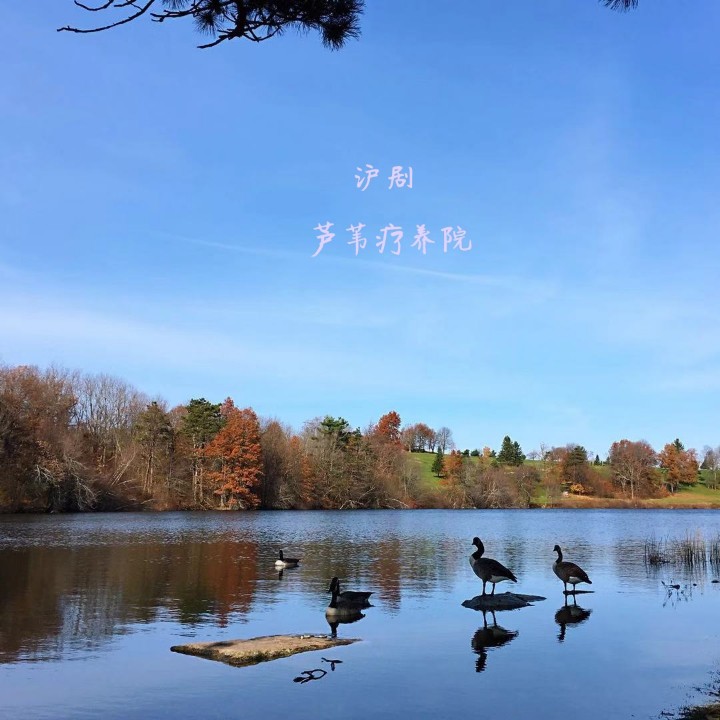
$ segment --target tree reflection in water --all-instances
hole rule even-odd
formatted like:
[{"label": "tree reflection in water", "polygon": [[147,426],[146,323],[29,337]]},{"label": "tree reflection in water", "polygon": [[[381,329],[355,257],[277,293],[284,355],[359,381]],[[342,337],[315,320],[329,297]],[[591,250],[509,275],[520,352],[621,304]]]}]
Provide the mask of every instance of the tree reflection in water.
[{"label": "tree reflection in water", "polygon": [[180,623],[192,626],[210,622],[224,628],[232,616],[246,614],[252,606],[257,580],[257,545],[253,542],[220,541],[211,543],[135,543],[114,545],[31,547],[3,553],[0,571],[0,661],[59,659],[66,650],[95,650],[133,623],[146,623],[168,614]]}]

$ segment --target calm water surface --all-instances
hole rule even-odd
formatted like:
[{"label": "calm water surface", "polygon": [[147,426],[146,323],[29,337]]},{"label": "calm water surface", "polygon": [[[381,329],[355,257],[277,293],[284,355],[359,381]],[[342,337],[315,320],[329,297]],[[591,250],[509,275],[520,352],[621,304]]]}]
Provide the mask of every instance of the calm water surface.
[{"label": "calm water surface", "polygon": [[[0,517],[0,716],[24,718],[320,718],[337,714],[345,718],[442,718],[489,714],[503,718],[657,718],[661,713],[702,698],[695,689],[709,681],[720,660],[720,584],[712,584],[712,568],[690,575],[674,568],[648,569],[643,564],[643,539],[701,533],[708,539],[720,533],[720,515],[712,511],[547,511],[399,511],[89,515],[85,516]],[[169,646],[195,640],[218,640],[275,634],[330,632],[324,615],[330,576],[339,574],[347,589],[374,590],[373,604],[358,622],[337,627],[338,636],[362,638],[357,644],[242,668],[169,652]],[[460,605],[482,589],[469,564],[470,541],[477,533],[485,542],[487,555],[505,562],[519,576],[517,591],[547,597],[530,608],[496,614],[498,630],[485,631],[482,614]],[[551,571],[555,542],[590,573],[595,593],[578,596],[577,607],[565,607],[561,584]],[[322,679],[302,684],[292,682],[304,669],[329,668],[322,656],[344,661]],[[280,547],[289,555],[302,557],[301,567],[278,576],[273,564]],[[661,581],[681,583],[681,590],[668,593]]]}]

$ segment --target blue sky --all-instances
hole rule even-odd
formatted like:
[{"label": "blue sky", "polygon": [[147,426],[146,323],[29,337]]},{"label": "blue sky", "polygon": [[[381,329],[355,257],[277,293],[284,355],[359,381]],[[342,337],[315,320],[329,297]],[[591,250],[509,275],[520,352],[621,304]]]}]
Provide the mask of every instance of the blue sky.
[{"label": "blue sky", "polygon": [[[324,49],[317,35],[284,37],[261,44],[235,42],[202,52],[190,25],[139,23],[91,37],[54,32],[59,25],[89,21],[69,0],[38,0],[0,6],[2,112],[0,116],[0,362],[60,366],[118,375],[173,405],[201,395],[219,402],[226,397],[297,426],[318,415],[341,415],[360,428],[395,408],[405,421],[450,426],[460,447],[498,446],[507,432],[526,449],[576,442],[604,456],[613,440],[645,438],[657,448],[679,436],[688,446],[716,445],[720,385],[719,247],[720,209],[720,53],[717,48],[720,7],[715,1],[642,0],[634,13],[613,13],[592,0],[453,1],[439,19],[436,2],[368,2],[361,39],[336,54]],[[404,227],[401,255],[378,254],[374,236],[389,222]],[[473,250],[443,253],[440,227],[464,227]],[[386,177],[394,164],[413,168],[413,188],[388,190]],[[409,246],[418,224],[425,224],[436,242],[424,256]],[[368,247],[355,258],[345,227],[364,222]],[[369,162],[382,175],[363,193],[355,185],[356,167]],[[336,238],[316,257],[316,224],[333,221]]]}]

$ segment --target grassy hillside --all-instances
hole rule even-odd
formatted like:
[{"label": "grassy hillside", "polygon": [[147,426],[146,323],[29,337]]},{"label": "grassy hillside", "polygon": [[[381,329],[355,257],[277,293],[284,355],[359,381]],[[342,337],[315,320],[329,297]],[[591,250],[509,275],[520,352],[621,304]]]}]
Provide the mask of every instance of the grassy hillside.
[{"label": "grassy hillside", "polygon": [[720,490],[714,489],[710,489],[703,484],[698,483],[696,486],[682,486],[676,494],[668,497],[646,501],[650,507],[720,507]]},{"label": "grassy hillside", "polygon": [[[435,453],[417,453],[408,453],[408,462],[419,469],[421,482],[430,487],[435,487],[439,482],[439,478],[432,473],[431,467],[435,457]],[[473,461],[477,458],[471,458]]]},{"label": "grassy hillside", "polygon": [[[676,494],[664,498],[643,500],[638,503],[644,507],[655,508],[720,508],[720,490],[714,490],[707,487],[704,483],[708,475],[707,471],[702,471],[703,481],[694,486],[682,486]],[[633,506],[630,502],[622,499],[572,496],[560,498],[556,506],[561,507],[618,507]],[[431,467],[436,454],[429,453],[408,453],[408,462],[419,470],[421,482],[428,488],[436,488],[441,480],[432,473]],[[538,487],[538,491],[534,501],[537,505],[543,506],[547,504],[547,498],[542,487]],[[596,470],[605,475],[609,476],[611,472],[610,466],[594,466]],[[527,460],[526,464],[539,466],[540,462]],[[478,457],[470,457],[470,462],[478,462]]]}]

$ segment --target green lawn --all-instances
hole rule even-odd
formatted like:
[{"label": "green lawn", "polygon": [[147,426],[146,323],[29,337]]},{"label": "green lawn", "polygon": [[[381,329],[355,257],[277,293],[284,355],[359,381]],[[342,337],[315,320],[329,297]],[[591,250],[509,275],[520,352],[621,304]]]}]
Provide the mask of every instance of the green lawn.
[{"label": "green lawn", "polygon": [[668,497],[646,501],[651,505],[658,507],[688,506],[704,504],[714,507],[720,507],[720,490],[714,489],[710,489],[703,484],[699,483],[693,486],[682,486],[677,493]]},{"label": "green lawn", "polygon": [[[713,490],[700,483],[694,486],[682,486],[676,494],[665,498],[647,500],[643,502],[650,507],[691,507],[695,505],[720,508],[720,490]],[[441,480],[432,472],[431,467],[435,457],[435,453],[410,453],[407,461],[419,469],[421,482],[428,488],[436,488]],[[542,506],[547,504],[547,499],[543,488],[539,486],[537,495],[534,500],[536,504]],[[609,466],[594,466],[600,473],[609,475],[611,471]],[[526,460],[527,465],[540,465],[539,461]],[[708,471],[701,471],[703,478],[707,479]],[[477,462],[479,458],[470,456],[471,462]],[[602,501],[598,497],[595,502]]]},{"label": "green lawn", "polygon": [[427,486],[434,487],[439,483],[439,478],[432,473],[431,467],[435,457],[435,453],[418,453],[414,452],[409,454],[408,462],[419,468],[421,482]]}]

